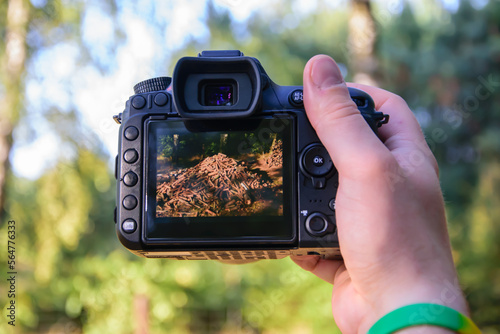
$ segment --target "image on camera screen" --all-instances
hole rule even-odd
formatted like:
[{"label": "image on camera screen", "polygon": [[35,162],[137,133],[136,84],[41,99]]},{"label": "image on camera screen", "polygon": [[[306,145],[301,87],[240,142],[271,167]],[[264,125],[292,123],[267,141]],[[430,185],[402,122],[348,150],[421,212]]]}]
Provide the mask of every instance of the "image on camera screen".
[{"label": "image on camera screen", "polygon": [[205,217],[228,216],[283,216],[283,139],[281,134],[267,131],[220,131],[200,132],[178,131],[172,129],[157,133],[156,190],[156,217]]}]

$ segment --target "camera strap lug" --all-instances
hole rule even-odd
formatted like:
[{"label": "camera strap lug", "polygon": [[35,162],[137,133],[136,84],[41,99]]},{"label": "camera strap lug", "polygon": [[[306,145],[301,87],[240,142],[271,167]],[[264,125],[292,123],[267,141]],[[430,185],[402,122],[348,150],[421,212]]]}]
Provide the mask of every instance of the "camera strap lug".
[{"label": "camera strap lug", "polygon": [[384,114],[380,112],[377,112],[381,114],[381,118],[378,121],[377,126],[380,127],[384,124],[387,124],[389,121],[390,115],[388,114]]},{"label": "camera strap lug", "polygon": [[117,124],[121,124],[121,121],[122,113],[117,114],[119,115],[113,115],[113,119]]}]

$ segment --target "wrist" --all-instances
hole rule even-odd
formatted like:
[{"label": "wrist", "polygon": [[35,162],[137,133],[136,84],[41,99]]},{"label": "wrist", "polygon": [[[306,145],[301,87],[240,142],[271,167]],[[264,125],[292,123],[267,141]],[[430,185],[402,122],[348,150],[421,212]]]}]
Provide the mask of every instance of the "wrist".
[{"label": "wrist", "polygon": [[[439,329],[443,328],[463,334],[480,334],[481,332],[475,323],[468,317],[454,309],[446,306],[428,303],[418,303],[405,306],[394,310],[380,319],[369,329],[368,334],[390,334],[402,331],[402,330],[409,331],[413,333],[421,332],[428,333],[444,333]],[[424,311],[430,314],[426,317],[420,316]],[[436,326],[436,329],[431,328]]]},{"label": "wrist", "polygon": [[452,334],[457,333],[453,331],[445,328],[435,326],[423,325],[422,326],[418,326],[408,327],[400,330],[394,333],[401,334]]},{"label": "wrist", "polygon": [[[368,314],[362,322],[359,328],[359,333],[365,333],[380,319],[389,313],[404,306],[422,303],[426,303],[446,306],[455,310],[469,317],[469,312],[465,298],[458,283],[458,278],[453,280],[447,279],[419,285],[410,285],[405,288],[398,289],[396,287],[382,296],[380,296],[379,302],[372,303],[373,307],[371,314]],[[400,330],[398,333],[410,334],[441,333],[453,333],[447,329],[434,326],[416,326]],[[431,308],[419,310],[411,315],[416,319],[430,319],[439,317],[442,311],[439,307],[429,307]]]}]

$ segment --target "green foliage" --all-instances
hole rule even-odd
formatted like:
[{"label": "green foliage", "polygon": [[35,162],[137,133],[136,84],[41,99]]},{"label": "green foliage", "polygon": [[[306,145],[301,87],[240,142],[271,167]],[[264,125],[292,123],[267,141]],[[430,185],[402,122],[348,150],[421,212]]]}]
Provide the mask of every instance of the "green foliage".
[{"label": "green foliage", "polygon": [[[500,256],[500,247],[498,241],[500,237],[500,230],[496,223],[500,214],[500,197],[490,195],[500,193],[500,161],[496,159],[480,167],[479,174],[479,182],[473,193],[472,203],[465,218],[470,223],[467,227],[458,226],[453,232],[461,249],[466,250],[457,254],[458,269],[461,274],[462,284],[470,304],[473,317],[479,324],[490,324],[491,331],[500,313],[500,296],[499,279],[500,269],[498,263]],[[466,231],[456,230],[459,228],[466,228]]]},{"label": "green foliage", "polygon": [[[174,152],[174,148],[176,145],[174,144],[174,140],[173,136],[169,135],[163,135],[165,136],[160,136],[158,140],[158,150],[157,154],[166,158],[172,156]],[[185,144],[185,143],[186,142],[182,141],[177,144],[181,150]]]},{"label": "green foliage", "polygon": [[[171,158],[175,160],[181,158],[187,161],[195,157],[206,157],[221,153],[235,157],[248,153],[263,154],[270,151],[273,141],[277,136],[276,132],[272,134],[265,132],[257,133],[244,131],[246,132],[220,133],[216,133],[209,135],[202,133],[177,134],[159,135],[157,146],[157,153],[164,158]],[[245,144],[242,150],[241,142]]]},{"label": "green foliage", "polygon": [[498,279],[500,228],[494,223],[499,217],[497,200],[500,194],[498,183],[498,157],[500,142],[498,121],[500,116],[500,70],[498,66],[500,33],[500,4],[491,0],[482,10],[474,10],[467,1],[462,1],[459,10],[454,14],[436,11],[441,19],[420,23],[417,15],[407,6],[399,17],[389,23],[382,33],[379,48],[385,75],[381,81],[381,85],[405,97],[424,126],[428,142],[440,164],[440,176],[447,206],[451,239],[461,282],[466,292],[474,319],[486,333],[500,333],[499,310],[500,287]]},{"label": "green foliage", "polygon": [[[50,319],[63,317],[70,318],[80,315],[79,304],[75,296],[79,295],[81,286],[73,284],[85,268],[81,269],[77,265],[78,261],[84,262],[88,257],[105,255],[118,246],[117,242],[109,237],[113,234],[112,212],[108,209],[114,205],[113,187],[107,166],[101,158],[90,152],[82,150],[74,161],[60,163],[38,180],[32,181],[17,179],[10,184],[6,216],[16,220],[17,224],[16,248],[18,253],[19,291],[17,300],[19,304],[18,319],[20,326],[43,328]],[[7,295],[1,294],[0,304],[5,305]],[[1,232],[6,235],[4,225]]]}]

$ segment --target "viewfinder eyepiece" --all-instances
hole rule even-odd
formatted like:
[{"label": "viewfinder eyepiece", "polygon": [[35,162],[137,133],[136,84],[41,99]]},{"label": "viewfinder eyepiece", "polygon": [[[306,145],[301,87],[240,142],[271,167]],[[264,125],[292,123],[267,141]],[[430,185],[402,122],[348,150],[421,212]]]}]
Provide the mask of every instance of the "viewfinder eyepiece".
[{"label": "viewfinder eyepiece", "polygon": [[262,96],[262,78],[258,63],[254,58],[242,56],[231,55],[221,57],[204,56],[198,57],[185,57],[179,60],[174,70],[173,77],[172,91],[174,106],[181,117],[189,119],[199,118],[206,119],[237,118],[250,116],[259,108]]}]

